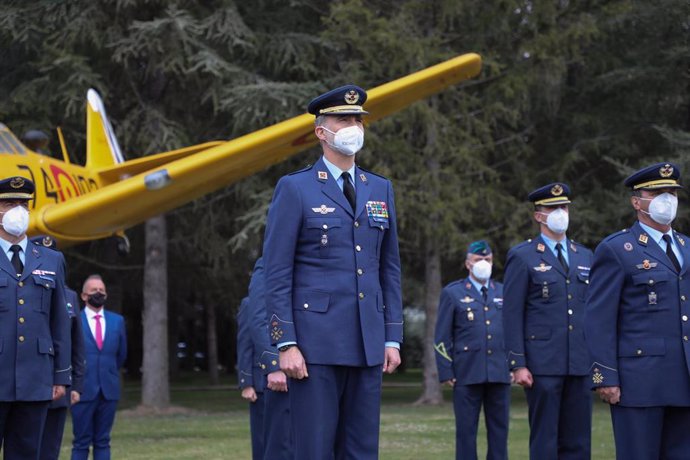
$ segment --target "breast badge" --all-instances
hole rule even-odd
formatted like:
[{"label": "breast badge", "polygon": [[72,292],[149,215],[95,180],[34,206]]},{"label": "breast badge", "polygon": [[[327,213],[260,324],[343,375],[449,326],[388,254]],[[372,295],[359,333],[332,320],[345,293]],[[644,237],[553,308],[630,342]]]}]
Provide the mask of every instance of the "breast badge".
[{"label": "breast badge", "polygon": [[468,307],[467,312],[467,317],[468,321],[474,321],[474,313]]},{"label": "breast badge", "polygon": [[648,301],[649,305],[657,305],[657,294],[654,292],[650,292],[648,296]]},{"label": "breast badge", "polygon": [[380,222],[384,222],[388,220],[389,216],[386,202],[376,201],[368,201],[366,204],[367,215],[374,220]]},{"label": "breast badge", "polygon": [[552,269],[552,266],[546,264],[542,262],[539,266],[533,267],[535,271],[543,273]]},{"label": "breast badge", "polygon": [[544,284],[542,287],[542,298],[544,299],[548,299],[550,294],[548,286],[545,281]]},{"label": "breast badge", "polygon": [[658,263],[656,262],[651,262],[647,259],[646,259],[644,260],[643,260],[642,264],[638,264],[635,266],[639,269],[649,270],[649,269],[657,267]]},{"label": "breast badge", "polygon": [[334,207],[328,207],[324,204],[323,203],[320,207],[316,207],[312,208],[312,211],[323,215],[330,213],[334,213],[335,209]]}]

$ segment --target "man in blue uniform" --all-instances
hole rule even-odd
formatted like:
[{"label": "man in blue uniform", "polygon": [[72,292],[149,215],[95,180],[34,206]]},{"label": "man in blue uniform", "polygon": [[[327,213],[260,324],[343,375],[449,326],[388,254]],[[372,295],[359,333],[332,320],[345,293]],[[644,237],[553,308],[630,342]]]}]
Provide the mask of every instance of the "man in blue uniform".
[{"label": "man in blue uniform", "polygon": [[120,315],[104,308],[107,298],[106,286],[99,275],[90,275],[83,284],[81,298],[86,306],[81,314],[86,354],[86,370],[83,392],[78,403],[71,407],[74,435],[71,460],[86,460],[92,445],[94,460],[110,460],[110,436],[116,413],[117,404],[121,396],[119,371],[124,364],[127,354],[127,344],[124,318]]},{"label": "man in blue uniform", "polygon": [[290,422],[290,406],[286,374],[280,370],[278,350],[270,342],[268,331],[268,319],[266,314],[265,297],[266,288],[264,274],[263,258],[259,258],[255,263],[249,288],[250,333],[254,346],[257,351],[259,367],[261,368],[264,391],[264,423],[263,427],[264,445],[264,460],[293,460],[292,441]]},{"label": "man in blue uniform", "polygon": [[238,380],[242,398],[250,402],[250,430],[253,460],[263,460],[264,456],[264,385],[262,373],[258,363],[258,358],[251,335],[251,313],[249,305],[249,296],[242,299],[237,318],[238,329],[237,336],[237,356]]},{"label": "man in blue uniform", "polygon": [[[85,369],[85,355],[83,335],[81,324],[79,301],[77,293],[65,286],[65,292],[68,314],[70,318],[71,340],[72,385],[65,396],[50,403],[44,427],[40,450],[40,460],[58,460],[62,441],[67,413],[67,409],[71,403],[76,405],[83,390],[83,381]],[[30,239],[34,244],[53,249],[57,249],[55,240],[48,236],[38,236]]]},{"label": "man in blue uniform", "polygon": [[666,459],[671,460],[690,458],[690,284],[688,269],[690,258],[690,238],[673,230],[671,225],[676,215],[680,173],[678,167],[671,163],[657,163],[639,171],[625,179],[625,185],[632,190],[631,203],[638,220],[628,229],[617,232],[604,239],[596,249],[593,264],[585,318],[586,333],[591,359],[590,382],[602,399],[610,404],[617,458],[628,460]]},{"label": "man in blue uniform", "polygon": [[0,180],[0,247],[3,253],[0,257],[0,335],[2,339],[0,359],[0,436],[3,441],[4,459],[37,459],[45,420],[50,401],[64,396],[66,387],[71,384],[70,349],[70,329],[64,290],[64,258],[60,252],[30,244],[26,236],[29,220],[28,202],[33,198],[35,186],[30,180],[18,176]]},{"label": "man in blue uniform", "polygon": [[403,330],[400,271],[395,205],[391,181],[355,166],[355,154],[362,148],[364,131],[362,117],[367,94],[358,86],[346,85],[319,96],[309,104],[308,111],[316,116],[315,132],[324,155],[312,166],[284,177],[278,182],[268,214],[264,251],[270,338],[280,349],[280,367],[288,374],[295,456],[301,460],[335,458],[376,459],[378,454],[381,385],[382,371],[392,373],[400,362],[399,348]]},{"label": "man in blue uniform", "polygon": [[504,460],[508,458],[507,450],[511,378],[504,349],[502,313],[503,309],[503,284],[491,280],[493,256],[487,241],[475,241],[468,247],[465,265],[469,272],[469,277],[451,283],[444,288],[441,295],[435,332],[436,358],[440,381],[452,387],[456,426],[456,460],[477,459],[476,439],[480,412],[483,403],[488,439],[487,460]]},{"label": "man in blue uniform", "polygon": [[552,183],[530,193],[528,198],[535,205],[534,220],[539,224],[541,235],[515,246],[508,253],[504,278],[504,323],[509,366],[513,372],[515,382],[525,388],[528,405],[530,430],[530,458],[534,460],[553,459],[588,459],[591,455],[591,419],[592,401],[587,374],[589,365],[583,327],[585,297],[589,283],[592,254],[590,250],[566,237],[569,220],[570,187],[562,183]]}]

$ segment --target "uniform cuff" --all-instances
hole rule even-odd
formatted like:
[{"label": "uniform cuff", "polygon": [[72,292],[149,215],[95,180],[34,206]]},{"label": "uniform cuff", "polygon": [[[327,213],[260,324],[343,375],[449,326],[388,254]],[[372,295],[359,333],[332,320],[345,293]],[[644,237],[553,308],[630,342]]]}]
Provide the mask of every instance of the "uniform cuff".
[{"label": "uniform cuff", "polygon": [[619,386],[620,384],[617,370],[596,362],[590,367],[591,387],[593,389],[601,387],[606,387]]},{"label": "uniform cuff", "polygon": [[253,378],[251,373],[247,373],[242,371],[240,371],[238,378],[239,379],[238,383],[240,389],[243,389],[247,387],[253,386]]},{"label": "uniform cuff", "polygon": [[526,368],[526,359],[524,354],[518,354],[510,351],[508,355],[508,359],[509,369],[512,370],[519,368]]},{"label": "uniform cuff", "polygon": [[259,359],[259,364],[264,375],[280,370],[279,360],[279,356],[277,353],[270,351],[264,351],[261,355]]},{"label": "uniform cuff", "polygon": [[396,342],[399,344],[403,342],[403,322],[397,323],[385,323],[385,336],[386,342]]},{"label": "uniform cuff", "polygon": [[280,319],[277,315],[273,314],[269,324],[269,331],[272,345],[283,344],[296,343],[296,334],[293,322]]}]

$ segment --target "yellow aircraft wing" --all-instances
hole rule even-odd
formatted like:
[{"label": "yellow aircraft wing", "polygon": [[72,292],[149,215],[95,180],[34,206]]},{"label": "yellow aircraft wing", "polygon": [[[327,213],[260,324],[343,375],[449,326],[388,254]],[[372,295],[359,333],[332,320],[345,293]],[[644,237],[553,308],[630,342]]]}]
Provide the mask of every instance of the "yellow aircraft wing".
[{"label": "yellow aircraft wing", "polygon": [[[259,171],[315,144],[313,115],[304,114],[224,143],[190,154],[148,171],[143,171],[133,176],[64,202],[42,207],[32,217],[30,232],[52,235],[64,242],[78,242],[110,236],[115,232],[133,226],[153,216],[158,215]],[[366,119],[374,121],[394,113],[413,103],[478,74],[481,69],[481,57],[476,54],[465,54],[369,90],[366,108],[371,114]],[[114,166],[121,171],[99,171],[112,180],[116,174],[128,171],[126,162]],[[155,164],[155,160],[143,158],[139,162]]]}]

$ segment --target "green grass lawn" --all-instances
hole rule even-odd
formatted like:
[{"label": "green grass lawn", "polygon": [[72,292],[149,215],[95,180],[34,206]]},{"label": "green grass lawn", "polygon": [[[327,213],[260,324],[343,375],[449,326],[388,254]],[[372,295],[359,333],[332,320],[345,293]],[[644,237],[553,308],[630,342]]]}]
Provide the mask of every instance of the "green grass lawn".
[{"label": "green grass lawn", "polygon": [[[208,387],[203,380],[186,378],[183,383],[173,386],[172,403],[188,410],[172,415],[141,415],[131,410],[139,402],[140,388],[137,384],[126,384],[112,436],[112,458],[134,460],[177,459],[225,459],[236,460],[251,459],[248,420],[248,406],[240,397],[239,391],[230,383],[221,387]],[[381,420],[380,458],[384,460],[407,460],[454,459],[454,421],[450,390],[445,390],[445,404],[437,407],[418,407],[411,405],[421,392],[421,376],[412,370],[405,375],[385,377],[385,383],[391,382],[397,386],[384,386]],[[522,389],[513,388],[513,400],[511,410],[509,451],[511,460],[528,459],[528,428],[526,403]],[[592,443],[593,460],[606,460],[615,458],[608,407],[596,400],[594,406]],[[71,426],[69,418],[60,459],[69,459],[71,444]],[[478,437],[479,459],[486,456],[485,432],[482,418]]]}]

